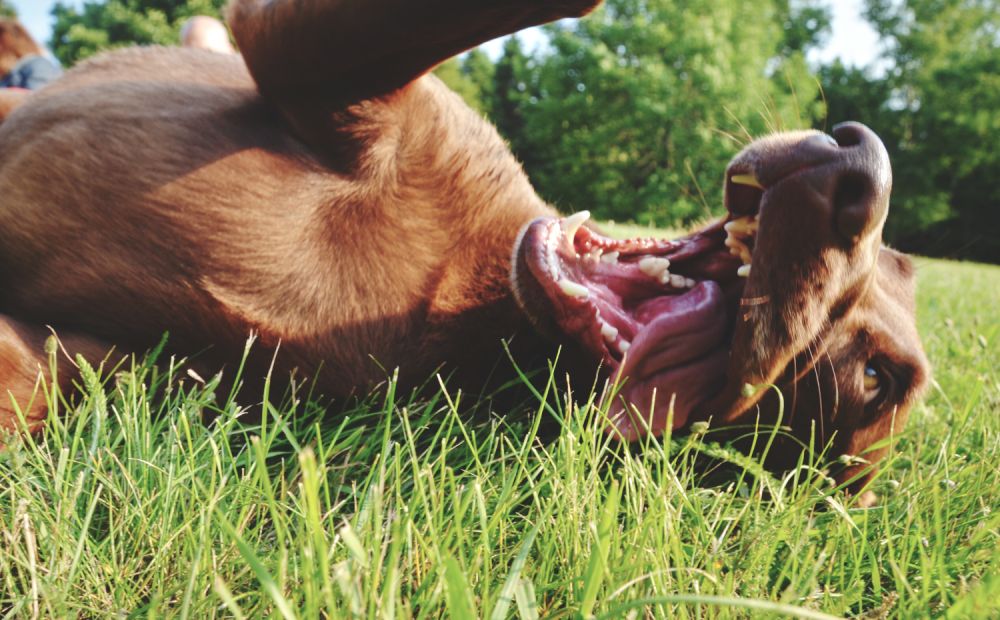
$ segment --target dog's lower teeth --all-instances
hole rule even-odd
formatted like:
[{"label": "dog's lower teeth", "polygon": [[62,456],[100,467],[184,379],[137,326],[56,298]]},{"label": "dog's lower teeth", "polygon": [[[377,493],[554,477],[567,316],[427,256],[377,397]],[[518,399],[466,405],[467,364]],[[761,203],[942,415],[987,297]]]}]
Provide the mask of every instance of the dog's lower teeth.
[{"label": "dog's lower teeth", "polygon": [[658,257],[643,257],[638,263],[640,271],[646,275],[653,278],[660,278],[667,270],[670,265],[669,259]]},{"label": "dog's lower teeth", "polygon": [[745,264],[738,268],[737,273],[738,277],[749,277],[751,270],[751,264]]},{"label": "dog's lower teeth", "polygon": [[625,341],[622,341],[618,346],[619,350],[623,353],[625,353],[629,350],[630,346],[631,346],[629,342]]},{"label": "dog's lower teeth", "polygon": [[670,278],[670,283],[672,287],[677,288],[685,288],[686,279],[682,276],[676,274],[672,274]]},{"label": "dog's lower teeth", "polygon": [[612,265],[617,264],[620,253],[617,251],[613,251],[601,255],[600,259],[603,263]]},{"label": "dog's lower teeth", "polygon": [[564,278],[559,280],[558,285],[563,293],[570,297],[579,298],[586,298],[590,295],[588,289],[582,285]]}]

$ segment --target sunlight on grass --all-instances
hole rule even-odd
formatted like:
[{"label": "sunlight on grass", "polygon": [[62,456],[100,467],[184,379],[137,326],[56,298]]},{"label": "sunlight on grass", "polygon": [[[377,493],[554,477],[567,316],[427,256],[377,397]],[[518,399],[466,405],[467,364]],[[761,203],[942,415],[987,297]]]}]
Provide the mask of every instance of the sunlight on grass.
[{"label": "sunlight on grass", "polygon": [[[889,616],[983,617],[1000,613],[997,563],[1000,544],[1000,376],[995,365],[1000,351],[1000,268],[920,259],[920,325],[936,374],[927,402],[918,406],[876,489],[885,500],[873,509],[859,509],[831,485],[820,464],[807,463],[784,479],[774,479],[755,462],[714,443],[709,431],[624,450],[601,431],[601,405],[591,396],[572,404],[556,378],[530,413],[473,421],[462,415],[461,395],[445,392],[421,400],[386,386],[361,403],[335,415],[294,397],[268,406],[260,423],[245,422],[242,409],[219,391],[217,380],[200,383],[166,360],[93,375],[79,403],[36,438],[9,438],[0,459],[0,608],[7,617],[323,617],[625,617],[629,612],[679,618]],[[561,419],[561,433],[548,441],[539,439],[540,424],[546,416]],[[708,477],[706,457],[735,471],[732,475]]]}]

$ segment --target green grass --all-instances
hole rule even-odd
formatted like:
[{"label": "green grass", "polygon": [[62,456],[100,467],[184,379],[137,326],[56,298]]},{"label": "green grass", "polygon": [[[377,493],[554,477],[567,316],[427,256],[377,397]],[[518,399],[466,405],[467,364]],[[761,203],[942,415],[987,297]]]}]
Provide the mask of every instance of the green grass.
[{"label": "green grass", "polygon": [[[818,467],[804,467],[794,476],[775,480],[751,462],[711,444],[711,433],[653,443],[633,452],[617,449],[600,431],[594,406],[583,397],[575,407],[558,383],[551,384],[535,414],[475,423],[463,421],[461,395],[444,392],[432,400],[417,400],[388,386],[345,415],[319,422],[320,409],[306,401],[269,408],[261,425],[242,424],[238,406],[175,366],[138,364],[100,379],[90,375],[81,402],[33,439],[10,439],[0,461],[0,614],[13,618],[168,617],[196,618],[323,617],[679,617],[984,617],[1000,615],[1000,374],[997,369],[1000,349],[1000,268],[920,260],[920,325],[936,378],[875,485],[884,502],[872,509],[855,508]],[[705,479],[705,451],[735,462],[735,474]],[[541,415],[561,416],[562,434],[546,444],[535,437]],[[219,415],[214,425],[201,422],[206,410]]]}]

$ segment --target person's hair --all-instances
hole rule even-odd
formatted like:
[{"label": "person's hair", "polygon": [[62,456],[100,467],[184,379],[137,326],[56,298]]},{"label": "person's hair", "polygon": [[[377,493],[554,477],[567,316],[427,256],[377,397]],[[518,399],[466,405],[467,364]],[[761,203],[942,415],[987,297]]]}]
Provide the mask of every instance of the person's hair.
[{"label": "person's hair", "polygon": [[20,22],[12,19],[0,19],[0,78],[10,72],[22,57],[30,55],[41,55],[43,51]]}]

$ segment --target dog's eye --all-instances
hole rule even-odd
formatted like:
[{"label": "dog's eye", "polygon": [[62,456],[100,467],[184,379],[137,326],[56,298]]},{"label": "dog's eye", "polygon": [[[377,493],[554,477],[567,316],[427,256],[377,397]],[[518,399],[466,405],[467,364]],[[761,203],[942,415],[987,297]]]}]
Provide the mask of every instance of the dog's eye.
[{"label": "dog's eye", "polygon": [[864,404],[868,405],[875,401],[881,395],[883,388],[883,378],[880,372],[871,362],[865,365],[863,376],[864,398]]}]

